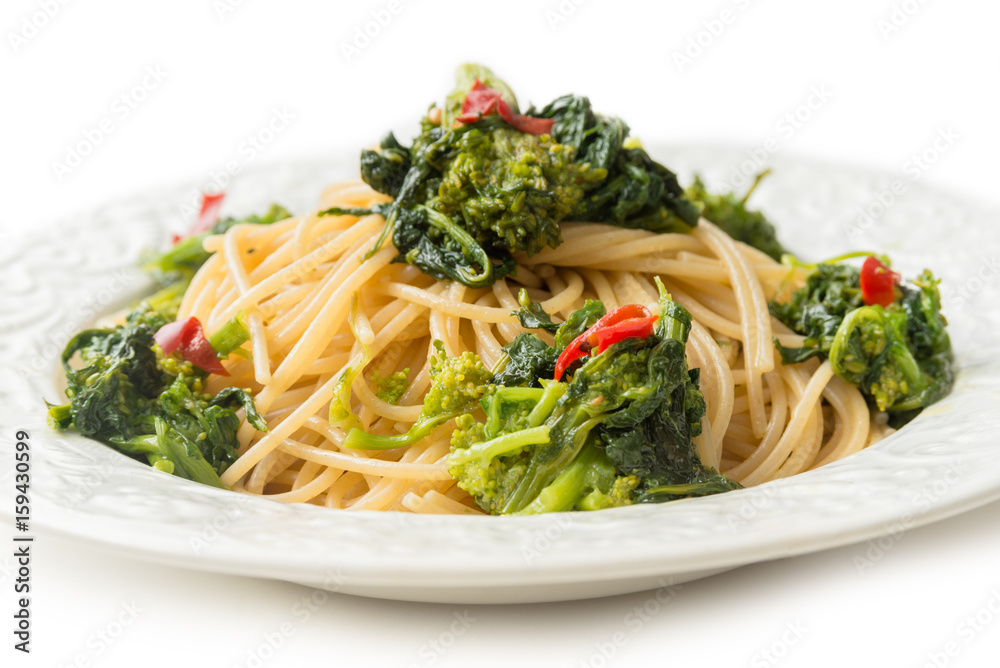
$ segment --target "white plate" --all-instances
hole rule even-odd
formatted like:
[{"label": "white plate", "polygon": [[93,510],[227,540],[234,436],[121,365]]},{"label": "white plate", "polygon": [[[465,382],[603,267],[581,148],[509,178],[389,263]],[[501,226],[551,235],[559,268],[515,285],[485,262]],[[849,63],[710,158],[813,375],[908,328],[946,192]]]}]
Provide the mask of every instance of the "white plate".
[{"label": "white plate", "polygon": [[[681,582],[753,562],[811,552],[901,531],[965,511],[1000,497],[1000,326],[995,219],[986,208],[925,188],[907,179],[778,155],[770,161],[776,172],[755,197],[778,224],[783,242],[815,260],[857,247],[891,251],[897,268],[911,276],[927,264],[942,278],[946,299],[964,288],[966,296],[945,302],[960,371],[954,392],[898,433],[871,448],[822,469],[750,489],[704,498],[587,513],[520,518],[418,516],[398,513],[344,512],[268,501],[210,488],[162,474],[89,440],[47,428],[43,401],[62,402],[58,354],[70,334],[90,323],[94,314],[126,304],[150,287],[132,267],[142,249],[165,244],[169,229],[182,229],[180,206],[197,196],[191,185],[127,200],[62,224],[59,235],[0,247],[0,405],[5,458],[3,487],[10,490],[14,469],[9,443],[17,428],[31,433],[33,523],[137,558],[177,566],[293,581],[348,593],[396,599],[471,603],[562,600],[631,592]],[[267,167],[241,175],[229,192],[230,211],[256,211],[274,199],[299,212],[316,201],[321,185],[356,173],[355,155],[335,161],[314,161]],[[726,180],[748,153],[720,147],[689,146],[654,149],[654,155],[687,178],[694,167],[706,174],[710,184]],[[907,191],[867,226],[857,224],[857,208],[868,208],[898,178]],[[851,241],[845,229],[856,225],[863,236]]]}]

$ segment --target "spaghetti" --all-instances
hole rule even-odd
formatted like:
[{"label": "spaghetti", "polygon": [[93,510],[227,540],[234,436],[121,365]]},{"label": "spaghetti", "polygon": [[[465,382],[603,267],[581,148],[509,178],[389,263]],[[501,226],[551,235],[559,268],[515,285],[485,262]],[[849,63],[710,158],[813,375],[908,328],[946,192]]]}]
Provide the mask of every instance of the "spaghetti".
[{"label": "spaghetti", "polygon": [[[690,368],[699,368],[707,409],[702,434],[694,440],[703,463],[748,486],[806,471],[856,452],[884,436],[889,429],[870,410],[859,389],[835,375],[828,360],[784,366],[774,352],[773,337],[786,346],[800,345],[803,339],[769,315],[767,304],[777,293],[801,286],[806,272],[782,266],[758,250],[734,240],[703,218],[690,234],[662,234],[584,222],[562,224],[563,243],[530,256],[517,254],[518,271],[488,288],[473,289],[456,282],[437,281],[410,265],[391,262],[397,253],[389,242],[367,260],[363,258],[385,226],[382,216],[320,215],[327,208],[367,208],[390,199],[359,182],[327,187],[316,211],[269,225],[238,225],[205,241],[205,250],[214,253],[196,274],[184,296],[179,317],[195,316],[212,332],[242,310],[247,314],[252,360],[234,358],[227,363],[230,378],[210,377],[208,392],[233,384],[250,389],[271,430],[262,434],[243,423],[238,459],[221,476],[222,482],[239,491],[290,502],[306,502],[334,508],[470,514],[482,512],[447,472],[452,421],[414,445],[383,452],[343,448],[345,434],[325,417],[345,371],[364,366],[350,387],[350,403],[366,431],[388,435],[405,432],[418,417],[429,382],[429,357],[438,339],[449,356],[472,350],[491,368],[501,357],[503,347],[523,331],[515,315],[521,287],[548,312],[565,318],[588,298],[602,300],[608,309],[624,304],[657,305],[656,275],[695,320],[687,348]],[[397,405],[380,399],[369,382],[373,371],[383,377],[406,368],[414,371]]]}]

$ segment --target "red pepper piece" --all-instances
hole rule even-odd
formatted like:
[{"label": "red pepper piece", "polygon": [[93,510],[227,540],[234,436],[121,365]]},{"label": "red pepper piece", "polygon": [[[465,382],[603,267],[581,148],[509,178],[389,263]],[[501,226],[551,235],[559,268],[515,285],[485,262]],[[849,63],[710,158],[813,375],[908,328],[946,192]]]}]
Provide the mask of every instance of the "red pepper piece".
[{"label": "red pepper piece", "polygon": [[609,312],[569,344],[558,357],[553,378],[558,381],[569,367],[575,362],[597,348],[596,354],[603,352],[608,346],[628,338],[645,338],[652,334],[654,324],[659,316],[653,316],[645,306],[637,304],[621,305]]},{"label": "red pepper piece", "polygon": [[167,357],[180,347],[185,338],[190,335],[188,329],[198,320],[192,316],[190,318],[169,323],[160,328],[154,335],[154,340],[160,347]]},{"label": "red pepper piece", "polygon": [[864,302],[868,305],[878,305],[886,307],[895,302],[896,296],[894,288],[902,282],[899,274],[893,271],[873,256],[869,256],[865,261],[860,272],[860,285]]},{"label": "red pepper piece", "polygon": [[467,123],[474,122],[483,116],[488,115],[494,111],[497,104],[502,98],[499,92],[486,86],[476,79],[473,86],[467,94],[463,102],[461,115],[455,119],[460,122]]},{"label": "red pepper piece", "polygon": [[219,219],[219,212],[225,193],[212,194],[204,193],[201,208],[198,218],[190,230],[188,236],[195,236],[209,231],[212,227]]},{"label": "red pepper piece", "polygon": [[455,120],[461,123],[472,123],[496,111],[508,124],[520,131],[536,135],[549,134],[554,124],[554,120],[531,117],[514,113],[510,105],[503,99],[500,92],[490,88],[477,79],[466,96],[462,106],[462,113]]},{"label": "red pepper piece", "polygon": [[195,333],[182,349],[182,354],[186,360],[208,372],[223,376],[229,376],[228,372],[221,363],[216,352],[202,332],[201,325],[196,320],[197,328]]},{"label": "red pepper piece", "polygon": [[586,332],[572,341],[570,345],[565,348],[557,360],[554,373],[554,380],[559,381],[567,368],[581,358],[589,354],[591,348],[589,343],[586,340]]},{"label": "red pepper piece", "polygon": [[499,114],[509,125],[522,132],[537,135],[550,134],[555,121],[552,119],[546,119],[522,115],[513,112],[509,104],[505,101],[501,99],[497,102],[497,109]]},{"label": "red pepper piece", "polygon": [[630,318],[609,326],[595,333],[597,341],[597,349],[596,354],[600,354],[610,346],[628,338],[645,338],[651,335],[656,321],[659,317],[652,315],[645,317]]},{"label": "red pepper piece", "polygon": [[202,326],[199,320],[193,316],[181,321],[177,321],[163,326],[154,335],[154,340],[168,356],[179,350],[183,358],[207,372],[225,376],[229,375],[221,363],[216,352],[204,334]]}]

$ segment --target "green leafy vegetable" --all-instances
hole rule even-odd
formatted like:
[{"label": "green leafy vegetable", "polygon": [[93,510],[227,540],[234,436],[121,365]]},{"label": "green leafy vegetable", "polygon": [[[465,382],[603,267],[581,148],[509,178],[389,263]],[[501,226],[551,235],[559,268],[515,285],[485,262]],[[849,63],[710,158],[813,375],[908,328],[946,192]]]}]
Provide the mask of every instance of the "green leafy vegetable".
[{"label": "green leafy vegetable", "polygon": [[745,195],[741,198],[734,193],[712,194],[708,192],[700,178],[696,175],[692,184],[686,189],[685,194],[688,199],[701,205],[702,209],[701,215],[716,225],[734,239],[743,242],[760,250],[779,262],[785,250],[777,238],[775,228],[761,212],[748,209],[746,203],[763,177],[771,172],[767,169],[758,175]]},{"label": "green leafy vegetable", "polygon": [[805,286],[794,293],[788,302],[772,302],[770,308],[773,315],[795,331],[807,337],[802,348],[791,348],[776,344],[785,364],[799,363],[814,356],[829,360],[835,373],[857,387],[878,410],[893,412],[895,425],[902,425],[919,411],[947,394],[954,382],[951,345],[941,307],[937,282],[929,271],[924,271],[912,286],[901,285],[897,299],[886,307],[865,304],[861,294],[859,269],[845,264],[819,264],[807,278]]},{"label": "green leafy vegetable", "polygon": [[675,174],[652,159],[637,142],[627,143],[629,128],[622,119],[595,114],[587,97],[568,95],[557,99],[537,112],[529,110],[529,114],[555,120],[552,136],[559,142],[576,148],[578,159],[604,177],[589,188],[587,196],[573,208],[571,219],[610,223],[625,227],[646,229],[658,232],[686,232],[697,223],[699,212],[697,207],[687,200]]},{"label": "green leafy vegetable", "polygon": [[553,379],[557,357],[559,353],[558,349],[548,345],[536,336],[529,333],[519,333],[512,342],[503,347],[504,354],[494,368],[493,384],[510,387],[521,386],[539,386],[539,379]]},{"label": "green leafy vegetable", "polygon": [[[699,434],[706,405],[698,388],[698,371],[688,371],[684,347],[691,325],[690,315],[665,294],[661,303],[662,316],[653,337],[626,339],[589,358],[567,383],[551,380],[551,370],[537,361],[554,360],[560,350],[525,332],[505,348],[508,361],[492,380],[498,387],[483,400],[487,420],[481,423],[468,414],[460,418],[452,438],[451,473],[484,510],[494,514],[589,510],[640,502],[655,502],[734,489],[739,485],[702,465],[691,439]],[[562,325],[564,338],[577,335],[604,314],[600,302],[591,302]],[[522,311],[545,326],[550,318],[522,302]]]},{"label": "green leafy vegetable", "polygon": [[522,289],[519,292],[518,298],[520,309],[514,313],[518,319],[522,327],[526,329],[540,329],[553,334],[557,332],[560,326],[558,323],[554,323],[550,315],[537,303],[532,301],[529,297],[526,290]]},{"label": "green leafy vegetable", "polygon": [[[125,324],[109,329],[92,329],[81,332],[70,341],[63,353],[62,360],[66,371],[68,404],[49,407],[50,422],[58,429],[73,429],[166,472],[203,483],[221,487],[218,476],[236,459],[237,434],[241,422],[235,411],[243,407],[248,421],[258,430],[267,431],[266,424],[255,408],[249,393],[241,388],[226,388],[213,397],[202,392],[203,381],[207,374],[176,356],[164,357],[152,337],[168,320],[145,303],[128,315]],[[241,318],[237,317],[225,326],[217,339],[234,348],[248,336]],[[74,369],[69,362],[78,353],[82,366]]]},{"label": "green leafy vegetable", "polygon": [[362,151],[361,158],[361,173],[364,180],[376,190],[394,197],[398,195],[407,173],[411,167],[411,158],[408,149],[400,144],[391,131],[381,142],[378,150],[367,149]]},{"label": "green leafy vegetable", "polygon": [[[371,209],[387,218],[385,228],[375,247],[379,248],[390,234],[399,254],[395,261],[412,263],[433,277],[454,279],[470,287],[486,287],[514,269],[512,252],[534,253],[561,244],[560,221],[571,218],[660,231],[686,231],[698,221],[698,208],[686,199],[674,173],[652,160],[640,146],[625,146],[629,128],[620,119],[593,114],[588,99],[566,96],[530,115],[555,120],[552,135],[521,132],[493,113],[471,123],[454,124],[466,95],[477,79],[500,93],[516,112],[517,105],[510,88],[482,66],[468,65],[458,68],[456,89],[447,99],[440,124],[424,118],[421,133],[407,150],[390,133],[376,150],[362,152],[361,177],[376,190],[394,197],[394,202]],[[363,213],[357,210],[330,209],[326,214]]]},{"label": "green leafy vegetable", "polygon": [[432,277],[443,280],[455,280],[472,287],[485,287],[493,283],[496,279],[512,272],[515,267],[514,260],[506,250],[491,247],[486,249],[473,239],[450,219],[421,205],[408,209],[395,209],[395,203],[377,205],[370,209],[347,209],[335,207],[323,211],[323,215],[353,215],[360,216],[376,213],[396,222],[393,226],[393,243],[399,252],[394,261],[413,264]]},{"label": "green leafy vegetable", "polygon": [[539,329],[555,334],[555,347],[550,346],[533,334],[523,332],[503,348],[504,354],[494,368],[493,384],[505,386],[538,386],[541,379],[553,379],[557,360],[561,351],[605,314],[604,306],[600,301],[587,300],[584,306],[572,313],[566,322],[559,324],[553,322],[551,316],[537,303],[531,302],[523,288],[519,294],[520,309],[514,313],[524,328]]},{"label": "green leafy vegetable", "polygon": [[740,485],[702,465],[692,439],[700,434],[706,404],[698,387],[699,372],[687,368],[685,346],[691,327],[691,314],[670,299],[660,282],[660,320],[651,334],[625,338],[589,356],[566,383],[552,380],[555,361],[564,347],[606,313],[601,302],[589,301],[560,325],[522,292],[518,316],[544,330],[555,331],[557,346],[549,346],[536,335],[524,332],[504,348],[504,357],[491,374],[471,351],[453,358],[446,358],[438,341],[439,356],[431,359],[432,382],[419,419],[404,435],[380,436],[352,428],[344,442],[347,448],[386,449],[411,445],[454,418],[448,471],[484,510],[493,514],[528,514],[569,510],[591,510],[634,503],[657,502],[736,489]]},{"label": "green leafy vegetable", "polygon": [[523,250],[532,256],[546,246],[557,247],[562,241],[558,223],[569,215],[583,198],[586,185],[601,179],[603,174],[591,170],[589,165],[575,161],[576,152],[572,147],[555,142],[551,137],[524,133],[507,126],[480,129],[476,127],[456,133],[451,155],[441,174],[436,197],[427,201],[430,207],[459,221],[478,242],[511,250]]},{"label": "green leafy vegetable", "polygon": [[859,272],[857,268],[846,264],[821,263],[807,276],[805,285],[794,293],[788,302],[773,301],[769,306],[770,312],[783,323],[798,333],[807,337],[801,348],[787,348],[777,344],[785,364],[798,363],[815,356],[825,356],[829,351],[840,325],[847,313],[864,305],[860,287]]},{"label": "green leafy vegetable", "polygon": [[594,300],[587,300],[583,307],[573,312],[567,320],[561,325],[555,334],[555,345],[560,351],[568,346],[575,339],[605,315],[606,310],[602,302]]}]

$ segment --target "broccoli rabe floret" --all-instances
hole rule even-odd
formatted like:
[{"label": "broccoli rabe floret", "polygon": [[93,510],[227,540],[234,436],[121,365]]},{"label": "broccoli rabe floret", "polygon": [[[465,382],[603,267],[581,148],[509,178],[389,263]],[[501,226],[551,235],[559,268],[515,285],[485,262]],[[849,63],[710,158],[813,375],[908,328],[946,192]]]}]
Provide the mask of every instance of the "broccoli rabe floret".
[{"label": "broccoli rabe floret", "polygon": [[449,471],[459,482],[459,486],[475,498],[480,507],[492,514],[503,513],[503,506],[508,496],[522,478],[527,468],[530,458],[525,451],[531,436],[540,441],[547,439],[547,433],[530,434],[528,439],[521,438],[518,442],[508,438],[508,443],[492,443],[486,435],[486,425],[477,421],[470,413],[458,418],[451,442],[453,452],[465,453],[463,458],[451,457],[449,461]]},{"label": "broccoli rabe floret", "polygon": [[383,377],[377,369],[373,371],[370,380],[375,386],[375,394],[382,400],[391,404],[396,405],[408,387],[409,367]]},{"label": "broccoli rabe floret", "polygon": [[851,265],[823,263],[816,266],[804,285],[785,302],[773,301],[769,308],[774,316],[806,338],[801,347],[786,347],[776,343],[784,364],[798,363],[813,357],[828,358],[835,374],[856,385],[869,402],[879,410],[891,412],[892,426],[901,426],[919,411],[947,394],[954,381],[951,345],[941,307],[938,282],[929,271],[924,271],[911,285],[898,285],[896,300],[886,306],[865,304],[862,294],[859,269]]},{"label": "broccoli rabe floret", "polygon": [[859,386],[874,402],[879,410],[907,411],[929,405],[945,394],[951,383],[950,372],[942,377],[937,377],[925,371],[907,341],[907,316],[902,310],[875,305],[862,307],[850,312],[841,324],[829,353],[830,362],[837,375]]},{"label": "broccoli rabe floret", "polygon": [[393,436],[383,436],[367,433],[356,426],[349,430],[344,442],[345,447],[359,449],[390,449],[410,445],[425,437],[435,428],[454,418],[478,408],[480,399],[492,389],[489,384],[492,374],[483,365],[478,355],[468,351],[454,357],[447,357],[440,341],[435,341],[438,355],[430,358],[431,388],[425,397],[421,415],[406,433]]},{"label": "broccoli rabe floret", "polygon": [[441,342],[435,342],[439,355],[431,358],[430,372],[431,386],[424,403],[424,413],[428,415],[456,415],[467,411],[476,406],[486,391],[486,387],[492,374],[483,365],[478,355],[470,351],[466,351],[455,357],[448,357]]},{"label": "broccoli rabe floret", "polygon": [[[738,488],[738,484],[703,466],[691,439],[699,434],[706,404],[697,386],[698,373],[687,369],[684,345],[691,327],[691,316],[663,292],[660,320],[652,336],[627,338],[590,357],[575,372],[567,383],[538,377],[528,379],[542,387],[533,387],[518,375],[519,387],[499,387],[484,400],[485,424],[464,416],[453,436],[448,470],[483,509],[492,514],[527,514],[572,510],[591,510],[642,502],[656,502]],[[534,346],[514,345],[509,343],[506,352],[511,357],[506,368],[532,368],[532,361],[519,362],[517,355],[538,356]],[[567,320],[580,324],[604,313],[592,303]],[[536,309],[532,317],[544,324],[544,314]]]},{"label": "broccoli rabe floret", "polygon": [[607,175],[575,161],[575,148],[554,142],[550,137],[527,134],[508,127],[496,127],[483,132],[473,131],[463,134],[454,145],[455,155],[443,173],[437,197],[429,201],[429,206],[445,214],[465,221],[470,233],[481,243],[490,244],[511,250],[524,250],[531,256],[547,245],[555,248],[562,242],[559,224],[584,196],[584,184],[602,179]]},{"label": "broccoli rabe floret", "polygon": [[[392,135],[385,136],[379,148],[361,153],[361,178],[376,190],[392,197],[393,202],[365,210],[334,207],[323,213],[334,215],[380,213],[386,218],[385,226],[368,257],[390,237],[399,253],[395,261],[411,263],[434,278],[455,280],[471,288],[487,287],[517,268],[512,253],[520,250],[530,255],[560,244],[562,220],[582,220],[661,232],[687,232],[698,223],[698,207],[686,199],[675,173],[655,161],[637,142],[628,140],[629,128],[621,119],[594,113],[587,97],[566,95],[539,109],[528,109],[528,126],[514,119],[505,109],[517,116],[517,103],[510,88],[485,67],[467,64],[458,69],[456,87],[439,114],[429,114],[421,121],[421,132],[407,149]],[[476,96],[495,95],[492,106],[478,109],[479,115],[472,119]]]},{"label": "broccoli rabe floret", "polygon": [[[505,347],[506,365],[494,376],[471,351],[449,359],[436,341],[440,355],[431,358],[431,386],[419,418],[405,435],[375,436],[356,428],[349,431],[344,446],[362,449],[399,448],[416,442],[447,421],[457,417],[446,465],[460,488],[468,492],[481,508],[492,514],[528,514],[573,510],[590,510],[715,493],[740,486],[702,464],[692,439],[700,433],[706,405],[698,387],[698,372],[687,368],[685,345],[691,326],[691,314],[670,299],[660,282],[660,321],[646,333],[627,336],[589,355],[565,380],[555,381],[538,358],[550,361],[563,350],[557,346],[542,356],[537,347],[548,345],[526,332]],[[591,325],[601,330],[614,325],[595,323],[605,311],[600,302],[589,302],[555,329],[557,341],[570,341]],[[551,319],[540,307],[532,309],[532,317],[547,326]],[[521,346],[529,336],[535,343]],[[500,385],[505,379],[517,384]]]}]

